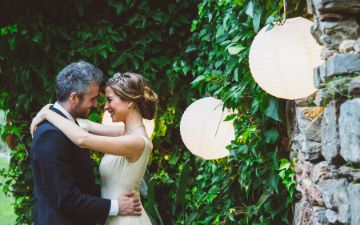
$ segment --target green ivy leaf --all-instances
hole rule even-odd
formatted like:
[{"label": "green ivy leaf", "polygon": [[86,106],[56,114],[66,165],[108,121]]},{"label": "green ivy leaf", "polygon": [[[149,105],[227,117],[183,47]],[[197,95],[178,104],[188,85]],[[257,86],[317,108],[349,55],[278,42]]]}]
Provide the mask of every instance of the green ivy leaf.
[{"label": "green ivy leaf", "polygon": [[255,11],[255,13],[253,19],[253,23],[254,31],[257,33],[259,31],[261,19],[262,13],[262,9],[259,7],[257,7]]},{"label": "green ivy leaf", "polygon": [[235,45],[237,46],[232,46],[228,47],[228,51],[230,55],[235,55],[239,54],[242,50],[246,49],[244,46],[240,45]]},{"label": "green ivy leaf", "polygon": [[273,144],[277,142],[275,141],[277,141],[279,137],[279,133],[275,128],[271,128],[271,129],[266,131],[264,135],[265,135],[265,139],[266,143]]},{"label": "green ivy leaf", "polygon": [[121,65],[125,62],[126,58],[126,54],[121,54],[115,61],[112,65],[112,68],[115,68]]},{"label": "green ivy leaf", "polygon": [[196,86],[200,84],[198,83],[200,83],[207,78],[203,75],[199,75],[201,76],[196,77],[191,83],[192,86]]},{"label": "green ivy leaf", "polygon": [[189,176],[190,170],[190,161],[189,159],[183,164],[183,168],[182,171],[180,175],[176,197],[176,203],[179,204],[184,205],[185,203],[185,198],[186,188],[188,184],[191,180],[191,176]]},{"label": "green ivy leaf", "polygon": [[225,121],[230,121],[236,118],[237,114],[229,114],[231,115],[227,115],[224,120]]},{"label": "green ivy leaf", "polygon": [[287,159],[281,159],[280,162],[279,170],[285,170],[283,169],[288,170],[291,166],[291,162]]},{"label": "green ivy leaf", "polygon": [[188,53],[190,53],[195,51],[199,48],[195,45],[190,45],[186,48],[185,52]]},{"label": "green ivy leaf", "polygon": [[98,122],[101,121],[101,117],[99,113],[93,112],[88,116],[88,119],[94,122]]},{"label": "green ivy leaf", "polygon": [[249,1],[249,3],[247,4],[245,12],[249,17],[254,18],[254,6],[253,1]]},{"label": "green ivy leaf", "polygon": [[16,37],[11,37],[13,38],[10,38],[8,42],[9,42],[9,46],[11,50],[14,50],[16,45],[15,38]]},{"label": "green ivy leaf", "polygon": [[275,120],[279,122],[283,122],[282,121],[280,117],[279,112],[278,100],[272,97],[270,97],[268,103],[268,105],[264,113],[265,113],[266,116]]}]

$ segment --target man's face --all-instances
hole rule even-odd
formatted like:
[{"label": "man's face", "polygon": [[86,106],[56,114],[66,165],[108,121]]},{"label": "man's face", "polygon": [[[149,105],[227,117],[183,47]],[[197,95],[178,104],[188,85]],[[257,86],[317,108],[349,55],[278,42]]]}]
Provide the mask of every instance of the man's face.
[{"label": "man's face", "polygon": [[74,111],[75,117],[80,118],[87,118],[90,112],[91,108],[96,107],[97,105],[97,98],[99,94],[99,85],[95,83],[91,83],[89,87],[89,92],[88,92],[82,96],[82,99],[79,99],[79,100],[74,107]]}]

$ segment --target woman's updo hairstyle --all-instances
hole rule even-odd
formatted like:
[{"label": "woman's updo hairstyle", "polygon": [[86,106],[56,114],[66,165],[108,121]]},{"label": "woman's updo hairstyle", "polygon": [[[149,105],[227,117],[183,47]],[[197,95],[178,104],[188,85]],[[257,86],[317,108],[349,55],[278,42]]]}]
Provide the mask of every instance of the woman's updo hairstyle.
[{"label": "woman's updo hairstyle", "polygon": [[122,74],[117,72],[113,77],[109,79],[106,86],[111,87],[117,96],[122,100],[135,102],[143,118],[150,120],[154,118],[157,106],[158,101],[158,97],[156,93],[152,89],[146,85],[142,76],[138,74],[126,72]]}]

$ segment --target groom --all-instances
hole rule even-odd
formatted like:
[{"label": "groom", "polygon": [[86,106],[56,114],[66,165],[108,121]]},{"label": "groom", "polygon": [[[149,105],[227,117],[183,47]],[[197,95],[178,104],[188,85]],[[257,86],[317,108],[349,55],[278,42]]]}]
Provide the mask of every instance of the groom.
[{"label": "groom", "polygon": [[[30,152],[33,173],[35,200],[35,225],[95,225],[97,222],[103,224],[108,216],[125,215],[137,216],[141,214],[140,201],[134,198],[133,193],[127,193],[112,200],[100,198],[100,186],[95,184],[95,182],[88,150],[80,148],[74,144],[57,128],[45,120],[36,130]],[[57,101],[51,109],[57,113],[76,123],[75,118],[87,118],[91,108],[97,106],[97,97],[99,93],[99,86],[101,82],[103,74],[98,68],[93,65],[83,61],[68,64],[57,76],[56,81],[56,93]]]}]

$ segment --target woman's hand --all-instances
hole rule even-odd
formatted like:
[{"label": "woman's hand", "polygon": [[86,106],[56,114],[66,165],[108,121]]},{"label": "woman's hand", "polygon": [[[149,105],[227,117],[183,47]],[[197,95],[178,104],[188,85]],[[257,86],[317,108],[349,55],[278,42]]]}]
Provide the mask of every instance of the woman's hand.
[{"label": "woman's hand", "polygon": [[32,138],[33,136],[35,131],[39,124],[46,120],[46,113],[49,109],[52,104],[47,104],[41,109],[33,119],[30,127],[30,131]]}]

